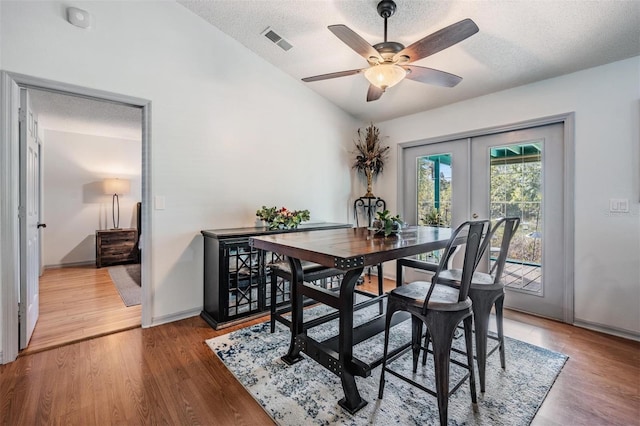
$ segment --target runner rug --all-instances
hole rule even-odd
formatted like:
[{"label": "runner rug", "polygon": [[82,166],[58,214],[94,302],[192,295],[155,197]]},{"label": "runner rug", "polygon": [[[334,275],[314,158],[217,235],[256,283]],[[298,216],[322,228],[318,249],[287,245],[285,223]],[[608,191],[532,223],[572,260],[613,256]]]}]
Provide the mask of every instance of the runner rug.
[{"label": "runner rug", "polygon": [[109,267],[108,270],[111,278],[120,295],[123,302],[127,307],[141,305],[141,268],[140,264],[128,264]]}]

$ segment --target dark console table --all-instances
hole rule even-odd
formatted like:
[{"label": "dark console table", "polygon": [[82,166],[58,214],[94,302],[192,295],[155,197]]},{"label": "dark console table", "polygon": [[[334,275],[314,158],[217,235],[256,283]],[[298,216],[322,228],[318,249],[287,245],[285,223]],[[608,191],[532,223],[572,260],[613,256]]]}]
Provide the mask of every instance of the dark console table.
[{"label": "dark console table", "polygon": [[[307,231],[318,231],[342,228],[351,228],[352,224],[330,223],[318,223],[314,224],[301,224],[297,229],[287,230],[271,230],[265,227],[257,227],[203,230],[201,232],[204,238],[204,301],[201,316],[209,325],[216,329],[258,316],[269,310],[270,300],[270,270],[268,265],[283,259],[280,255],[250,247],[248,238],[256,236]],[[289,295],[281,295],[282,300]]]}]

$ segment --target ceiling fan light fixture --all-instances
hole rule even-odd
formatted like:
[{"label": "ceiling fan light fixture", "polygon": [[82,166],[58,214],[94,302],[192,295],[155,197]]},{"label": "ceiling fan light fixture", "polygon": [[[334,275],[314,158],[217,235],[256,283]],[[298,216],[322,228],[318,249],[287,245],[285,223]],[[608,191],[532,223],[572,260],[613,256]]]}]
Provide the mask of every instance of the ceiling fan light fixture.
[{"label": "ceiling fan light fixture", "polygon": [[367,80],[373,85],[384,90],[397,84],[405,78],[408,72],[403,68],[395,64],[389,63],[383,63],[371,67],[365,70],[364,74]]},{"label": "ceiling fan light fixture", "polygon": [[367,102],[378,100],[387,89],[394,86],[406,78],[417,82],[444,87],[455,87],[463,78],[443,71],[410,64],[439,52],[460,42],[471,36],[479,31],[478,26],[469,18],[457,22],[428,35],[406,47],[401,43],[387,40],[387,20],[396,12],[396,3],[392,0],[381,0],[377,7],[378,13],[384,20],[384,41],[376,44],[372,45],[344,24],[328,25],[329,30],[356,53],[367,60],[369,66],[364,69],[355,69],[324,74],[303,78],[303,82],[311,82],[348,76],[363,73],[370,84],[367,93]]}]

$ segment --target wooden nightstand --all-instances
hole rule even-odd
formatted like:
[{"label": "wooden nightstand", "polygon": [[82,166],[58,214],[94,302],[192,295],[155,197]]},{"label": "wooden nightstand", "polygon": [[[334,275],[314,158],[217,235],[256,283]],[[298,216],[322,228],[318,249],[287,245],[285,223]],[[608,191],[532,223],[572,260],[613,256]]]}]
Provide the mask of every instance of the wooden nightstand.
[{"label": "wooden nightstand", "polygon": [[138,254],[137,237],[137,229],[129,228],[131,229],[122,229],[96,230],[96,264],[97,268],[118,264],[135,263],[139,262]]}]

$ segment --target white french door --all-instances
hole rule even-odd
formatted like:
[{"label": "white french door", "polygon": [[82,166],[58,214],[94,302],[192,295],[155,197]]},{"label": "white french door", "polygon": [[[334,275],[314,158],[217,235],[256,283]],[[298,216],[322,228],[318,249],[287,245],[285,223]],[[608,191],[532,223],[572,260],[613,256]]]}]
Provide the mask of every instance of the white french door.
[{"label": "white french door", "polygon": [[[403,166],[404,172],[402,185],[404,189],[404,205],[401,213],[404,220],[411,225],[445,226],[454,228],[466,220],[469,215],[469,182],[470,176],[468,139],[460,139],[440,143],[423,145],[404,149]],[[429,272],[417,270],[408,270],[405,274],[406,281],[423,280],[429,279]],[[420,259],[435,263],[439,262],[441,251],[419,255]],[[454,258],[454,262],[460,260]]]},{"label": "white french door", "polygon": [[538,127],[472,138],[471,144],[471,165],[473,176],[471,187],[471,214],[494,219],[504,216],[519,216],[522,224],[512,240],[502,281],[506,284],[505,308],[506,307],[564,321],[564,217],[563,213],[564,187],[564,169],[563,124],[558,123]]},{"label": "white french door", "polygon": [[[558,123],[531,128],[412,147],[403,149],[403,215],[410,224],[431,225],[436,218],[444,221],[443,225],[454,227],[466,220],[486,218],[495,219],[505,216],[518,216],[521,220],[521,226],[512,241],[503,277],[507,290],[504,306],[514,309],[564,321],[565,300],[564,223],[564,166],[563,123]],[[487,269],[492,256],[490,252],[481,268]]]}]

